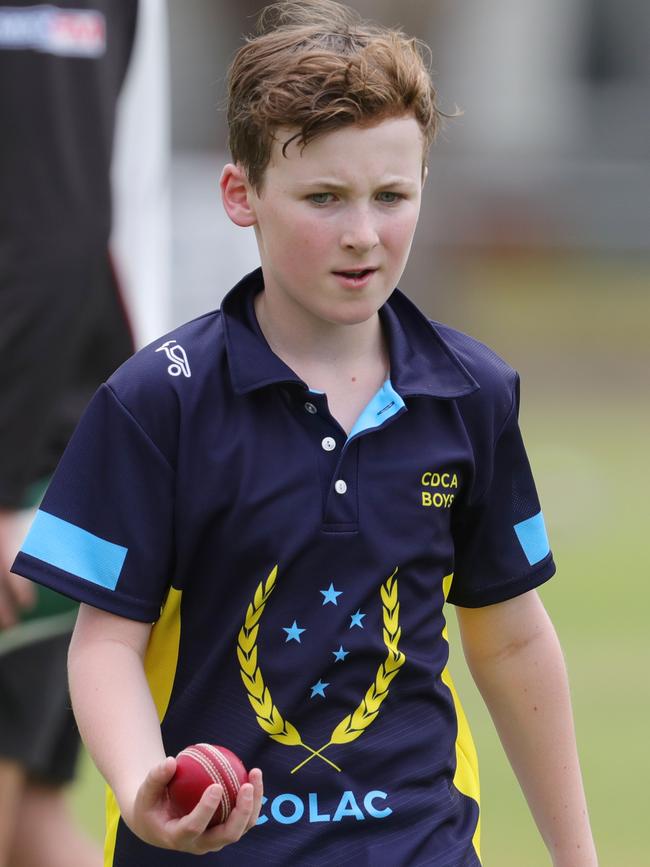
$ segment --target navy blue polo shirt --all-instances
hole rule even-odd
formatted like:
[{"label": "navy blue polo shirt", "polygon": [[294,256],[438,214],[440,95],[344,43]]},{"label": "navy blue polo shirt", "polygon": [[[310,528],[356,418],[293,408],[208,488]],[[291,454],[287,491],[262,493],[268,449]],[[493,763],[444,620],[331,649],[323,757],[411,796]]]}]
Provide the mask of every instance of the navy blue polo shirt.
[{"label": "navy blue polo shirt", "polygon": [[[204,859],[214,865],[365,865],[395,867],[478,865],[478,781],[474,747],[449,674],[444,601],[471,608],[500,602],[538,586],[555,571],[540,508],[518,425],[518,375],[484,345],[449,328],[431,323],[397,289],[380,312],[390,354],[390,375],[348,436],[329,413],[326,394],[314,392],[268,348],[255,319],[253,297],[264,287],[259,270],[242,280],[225,299],[221,311],[201,316],[136,354],[97,392],[68,447],[14,567],[20,573],[86,603],[132,619],[155,623],[145,663],[168,755],[196,741],[223,744],[265,773],[265,799],[258,825],[238,843]],[[108,844],[115,867],[194,864],[194,858],[151,848],[133,836],[109,802]]]}]

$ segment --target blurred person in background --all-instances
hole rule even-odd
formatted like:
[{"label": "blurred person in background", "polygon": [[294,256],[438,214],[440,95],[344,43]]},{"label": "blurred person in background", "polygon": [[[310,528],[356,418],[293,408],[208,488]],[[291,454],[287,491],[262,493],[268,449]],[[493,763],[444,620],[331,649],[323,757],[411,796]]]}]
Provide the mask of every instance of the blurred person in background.
[{"label": "blurred person in background", "polygon": [[[151,50],[142,47],[142,19],[164,15],[164,3],[152,0],[66,0],[45,7],[17,0],[0,4],[0,370],[0,867],[99,867],[102,853],[77,827],[66,805],[65,787],[73,778],[80,743],[67,692],[66,654],[76,609],[55,593],[39,589],[9,571],[26,520],[93,391],[134,351],[133,338],[109,250],[112,221],[111,168],[118,101],[132,60],[137,27],[139,56]],[[142,104],[139,114],[146,117],[151,106]],[[134,243],[144,245],[138,229]]]}]

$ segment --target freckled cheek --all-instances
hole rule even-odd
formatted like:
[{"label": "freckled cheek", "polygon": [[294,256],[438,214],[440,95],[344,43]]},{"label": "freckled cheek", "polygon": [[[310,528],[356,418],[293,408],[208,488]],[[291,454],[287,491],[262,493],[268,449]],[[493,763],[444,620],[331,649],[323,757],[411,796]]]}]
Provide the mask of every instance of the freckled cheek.
[{"label": "freckled cheek", "polygon": [[389,256],[399,260],[408,254],[413,234],[411,231],[397,231],[393,230],[390,234],[386,235],[382,238],[383,245]]},{"label": "freckled cheek", "polygon": [[300,265],[306,255],[311,255],[320,243],[318,233],[298,214],[294,214],[289,209],[269,208],[265,215],[266,230],[263,234],[266,248],[268,252],[277,263],[281,261],[294,267]]},{"label": "freckled cheek", "polygon": [[307,255],[313,258],[326,255],[335,243],[333,234],[323,222],[304,220],[294,225],[291,236],[293,245],[298,254],[303,257]]},{"label": "freckled cheek", "polygon": [[385,247],[396,255],[405,254],[409,249],[414,233],[417,222],[409,218],[392,223],[387,226],[382,234],[382,240]]},{"label": "freckled cheek", "polygon": [[331,246],[324,242],[323,237],[309,231],[305,231],[305,227],[294,226],[291,231],[284,234],[283,243],[275,249],[275,257],[276,263],[293,275],[293,279],[300,283],[312,277],[315,269],[320,270],[331,260]]}]

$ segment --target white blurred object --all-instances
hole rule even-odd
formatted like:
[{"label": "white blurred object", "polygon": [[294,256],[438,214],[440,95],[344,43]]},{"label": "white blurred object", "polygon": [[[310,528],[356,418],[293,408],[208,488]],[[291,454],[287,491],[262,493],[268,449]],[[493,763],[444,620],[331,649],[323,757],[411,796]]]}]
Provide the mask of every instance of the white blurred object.
[{"label": "white blurred object", "polygon": [[224,295],[242,276],[259,266],[259,256],[253,228],[236,227],[229,219],[222,206],[219,182],[222,169],[230,157],[223,153],[197,152],[185,152],[174,155],[172,173],[174,210],[173,215],[173,283],[177,290],[174,294],[173,315],[176,324],[218,307]]},{"label": "white blurred object", "polygon": [[170,206],[170,99],[167,6],[165,0],[140,0],[134,49],[126,80],[118,105],[113,165],[114,215],[111,244],[116,256],[116,266],[127,304],[137,347],[150,342],[171,328],[171,229]]},{"label": "white blurred object", "polygon": [[445,94],[466,112],[454,132],[454,140],[475,151],[542,151],[564,146],[580,129],[581,94],[577,86],[575,68],[579,58],[587,8],[586,0],[483,0],[469,3],[462,1],[441,7],[444,38],[436,39],[434,66],[441,70]]}]

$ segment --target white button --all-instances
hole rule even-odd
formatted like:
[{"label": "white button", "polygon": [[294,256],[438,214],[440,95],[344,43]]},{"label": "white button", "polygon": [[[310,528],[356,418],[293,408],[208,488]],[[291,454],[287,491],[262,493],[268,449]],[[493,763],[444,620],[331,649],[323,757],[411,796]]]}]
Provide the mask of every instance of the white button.
[{"label": "white button", "polygon": [[334,485],[335,491],[339,494],[345,494],[347,490],[347,483],[343,480],[337,480]]},{"label": "white button", "polygon": [[306,402],[304,405],[305,410],[309,413],[312,414],[316,414],[317,412],[317,408],[314,404],[310,402]]},{"label": "white button", "polygon": [[336,441],[331,437],[325,437],[322,441],[321,445],[324,450],[329,452],[334,450],[336,447]]}]

